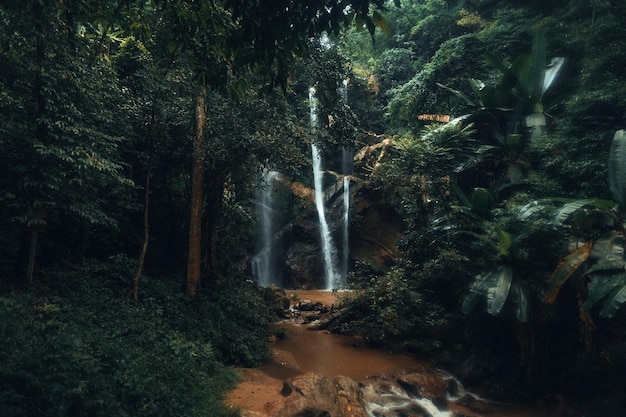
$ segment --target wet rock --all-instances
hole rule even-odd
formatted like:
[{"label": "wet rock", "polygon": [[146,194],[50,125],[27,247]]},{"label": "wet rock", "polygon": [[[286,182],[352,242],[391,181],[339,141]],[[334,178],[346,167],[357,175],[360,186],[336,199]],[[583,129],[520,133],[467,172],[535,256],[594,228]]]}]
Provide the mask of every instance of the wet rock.
[{"label": "wet rock", "polygon": [[296,309],[302,311],[322,311],[324,308],[323,304],[319,302],[314,302],[310,299],[303,299],[297,303]]},{"label": "wet rock", "polygon": [[316,417],[320,416],[335,417],[367,417],[359,401],[359,384],[348,377],[329,377],[313,373],[308,373],[291,379],[284,384],[281,392],[285,398],[280,401],[268,404],[266,408],[267,415],[275,417]]},{"label": "wet rock", "polygon": [[430,399],[439,406],[442,406],[446,404],[446,396],[448,392],[448,382],[438,375],[432,369],[427,372],[412,372],[399,375],[397,378],[398,383],[408,392],[414,395],[425,397]]},{"label": "wet rock", "polygon": [[483,401],[478,399],[470,394],[466,394],[461,398],[455,402],[455,403],[472,411],[478,413],[484,413],[486,414],[491,413],[495,410],[490,405]]}]

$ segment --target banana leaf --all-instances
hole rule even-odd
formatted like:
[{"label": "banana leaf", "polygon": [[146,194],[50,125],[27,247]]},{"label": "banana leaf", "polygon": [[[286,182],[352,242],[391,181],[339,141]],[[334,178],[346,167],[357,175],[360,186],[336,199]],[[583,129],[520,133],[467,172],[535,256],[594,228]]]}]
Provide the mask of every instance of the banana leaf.
[{"label": "banana leaf", "polygon": [[588,311],[592,308],[599,302],[605,299],[600,312],[600,316],[608,318],[612,318],[615,313],[626,301],[626,271],[619,274],[594,274],[590,276],[591,280],[588,285],[588,297],[582,307],[583,311]]},{"label": "banana leaf", "polygon": [[618,268],[624,268],[624,246],[625,242],[624,237],[622,234],[615,231],[610,231],[598,238],[594,243],[590,258],[596,260],[599,262],[609,263],[610,265],[614,265]]},{"label": "banana leaf", "polygon": [[599,314],[601,317],[612,318],[620,307],[626,302],[626,278],[622,278],[616,290],[613,291],[605,302],[603,307]]},{"label": "banana leaf", "polygon": [[626,201],[626,135],[624,130],[619,130],[615,132],[610,151],[608,163],[608,177],[609,187],[612,193],[613,197],[619,204],[623,211],[625,207]]},{"label": "banana leaf", "polygon": [[500,266],[497,271],[492,272],[492,282],[496,285],[491,285],[487,290],[486,294],[487,302],[487,310],[489,314],[496,316],[500,313],[508,297],[513,274],[512,268],[509,266]]},{"label": "banana leaf", "polygon": [[626,278],[626,271],[617,274],[607,273],[608,272],[591,274],[588,276],[590,280],[587,286],[588,292],[587,298],[582,306],[583,311],[588,311],[594,307],[597,303],[609,295],[615,289],[620,286],[620,281]]},{"label": "banana leaf", "polygon": [[530,292],[527,286],[523,283],[521,279],[514,277],[510,290],[514,308],[514,313],[517,320],[521,322],[527,322],[529,317],[529,294]]},{"label": "banana leaf", "polygon": [[491,199],[489,193],[487,189],[480,187],[478,187],[473,190],[471,197],[471,208],[476,212],[483,216],[487,215],[489,208]]},{"label": "banana leaf", "polygon": [[594,199],[582,199],[580,200],[575,200],[565,204],[560,208],[555,211],[553,223],[558,226],[562,226],[573,214],[584,207],[590,205]]},{"label": "banana leaf", "polygon": [[499,233],[500,235],[497,246],[500,254],[504,256],[510,255],[509,254],[509,249],[511,248],[512,242],[512,238],[511,234],[501,229],[499,229]]},{"label": "banana leaf", "polygon": [[572,201],[571,199],[563,198],[548,198],[542,199],[535,200],[527,204],[521,208],[518,214],[518,219],[523,220],[535,214],[541,214],[552,213],[554,210],[554,206],[558,203],[566,203]]},{"label": "banana leaf", "polygon": [[548,281],[549,287],[545,295],[545,301],[550,304],[555,301],[561,287],[577,270],[589,257],[591,250],[591,244],[588,242],[567,256],[565,258],[558,266]]}]

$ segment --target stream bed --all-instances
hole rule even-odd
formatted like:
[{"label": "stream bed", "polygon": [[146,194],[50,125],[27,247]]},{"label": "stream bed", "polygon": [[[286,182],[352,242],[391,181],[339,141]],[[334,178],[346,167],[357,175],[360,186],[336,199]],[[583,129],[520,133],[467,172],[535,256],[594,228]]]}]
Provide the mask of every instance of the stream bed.
[{"label": "stream bed", "polygon": [[[436,417],[552,417],[560,415],[551,407],[532,407],[492,402],[466,392],[461,383],[451,375],[409,356],[366,347],[357,336],[331,334],[324,331],[310,330],[307,326],[286,321],[277,324],[280,332],[287,336],[273,342],[273,356],[257,368],[240,370],[243,377],[242,383],[228,395],[226,402],[232,407],[240,408],[243,417],[259,417],[290,416],[289,407],[295,407],[292,392],[296,392],[319,406],[320,401],[311,398],[334,396],[334,389],[341,393],[338,398],[331,398],[329,407],[334,407],[333,403],[347,402],[347,406],[340,410],[325,414],[334,417],[349,415],[375,417],[413,416]],[[335,294],[328,292],[298,292],[299,299],[307,298],[329,305],[337,301]],[[353,414],[343,411],[354,409],[355,404],[361,408],[358,413]],[[411,388],[407,382],[414,383],[417,377],[418,382]],[[346,394],[353,386],[355,394]],[[468,397],[472,406],[466,406]]]}]

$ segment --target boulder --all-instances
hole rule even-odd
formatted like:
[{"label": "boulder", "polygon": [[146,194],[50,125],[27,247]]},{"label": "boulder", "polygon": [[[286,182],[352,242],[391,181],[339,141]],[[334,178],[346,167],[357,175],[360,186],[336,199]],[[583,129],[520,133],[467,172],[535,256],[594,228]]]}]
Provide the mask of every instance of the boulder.
[{"label": "boulder", "polygon": [[266,404],[264,410],[267,416],[278,417],[304,417],[313,416],[336,417],[357,417],[366,416],[389,417],[429,417],[442,414],[451,415],[447,408],[446,389],[449,385],[445,377],[429,367],[420,370],[408,371],[398,375],[378,376],[370,378],[362,383],[343,376],[330,377],[315,373],[308,373],[294,377],[284,382],[280,391],[282,398]]},{"label": "boulder", "polygon": [[284,382],[281,392],[284,399],[266,405],[265,410],[267,415],[276,417],[367,417],[359,400],[360,392],[358,383],[348,377],[329,377],[313,373],[307,373]]}]

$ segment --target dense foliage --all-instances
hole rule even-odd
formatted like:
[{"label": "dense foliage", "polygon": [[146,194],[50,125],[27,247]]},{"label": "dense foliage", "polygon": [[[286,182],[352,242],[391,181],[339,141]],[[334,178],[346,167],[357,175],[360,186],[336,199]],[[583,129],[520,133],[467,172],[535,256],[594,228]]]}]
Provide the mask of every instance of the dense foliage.
[{"label": "dense foliage", "polygon": [[[267,355],[265,333],[272,318],[248,280],[249,254],[254,249],[255,215],[250,201],[262,169],[278,169],[296,181],[310,182],[309,144],[314,141],[328,157],[337,149],[354,149],[386,138],[386,153],[362,177],[403,217],[402,258],[384,275],[362,264],[352,272],[358,296],[350,301],[351,318],[343,330],[359,333],[376,345],[390,344],[452,366],[464,380],[523,395],[578,394],[587,381],[602,379],[584,394],[619,390],[624,366],[626,280],[624,270],[624,200],[626,156],[623,128],[626,111],[624,62],[626,6],[617,1],[575,0],[516,1],[478,0],[370,1],[183,0],[171,1],[8,1],[0,7],[0,272],[3,283],[1,300],[0,405],[1,415],[228,415],[219,402],[221,393],[235,381],[225,364],[255,365]],[[312,135],[306,98],[310,87],[315,86],[323,125]],[[596,405],[599,416],[626,408],[619,397]],[[336,94],[340,80],[349,80],[350,106]]]},{"label": "dense foliage", "polygon": [[[233,385],[233,374],[225,365],[255,365],[269,354],[266,335],[272,317],[246,274],[248,252],[254,248],[255,215],[250,200],[261,170],[278,164],[295,179],[308,175],[309,130],[302,86],[332,84],[330,77],[348,70],[344,59],[310,39],[326,32],[335,34],[353,24],[370,32],[385,25],[382,0],[300,2],[298,7],[278,1],[37,1],[4,1],[0,7],[0,149],[0,276],[2,280],[2,324],[0,415],[227,415],[220,402],[222,392]],[[351,129],[352,115],[330,99],[323,104],[340,121],[323,141],[340,143]],[[287,78],[298,66],[309,68],[298,80]]]},{"label": "dense foliage", "polygon": [[[375,79],[386,110],[387,133],[393,133],[393,148],[369,178],[403,216],[406,231],[400,245],[404,255],[390,272],[371,281],[350,304],[358,319],[345,325],[346,330],[360,330],[373,342],[403,347],[454,366],[465,381],[483,384],[498,381],[491,389],[501,395],[556,392],[578,395],[582,381],[598,378],[608,383],[596,386],[594,392],[613,391],[623,352],[625,288],[623,284],[623,228],[621,131],[626,111],[623,101],[624,73],[615,68],[624,60],[603,51],[603,44],[618,45],[624,41],[622,20],[626,7],[608,2],[543,2],[531,6],[521,2],[429,1],[411,3],[401,12],[390,10],[392,36],[366,49],[359,34],[347,34],[343,45],[354,60],[355,70]],[[595,402],[592,415],[618,415],[625,408],[618,395]]]},{"label": "dense foliage", "polygon": [[231,415],[220,402],[223,391],[234,385],[237,375],[223,364],[253,364],[266,355],[266,330],[271,318],[251,287],[244,284],[234,290],[224,286],[216,286],[211,296],[191,304],[175,283],[152,280],[144,285],[142,302],[138,304],[125,298],[134,261],[119,256],[106,263],[88,261],[81,266],[50,269],[39,277],[43,284],[28,293],[3,292],[0,303],[2,314],[0,354],[3,364],[0,374],[0,408],[3,416],[57,416],[80,415],[122,416],[139,415]]}]

